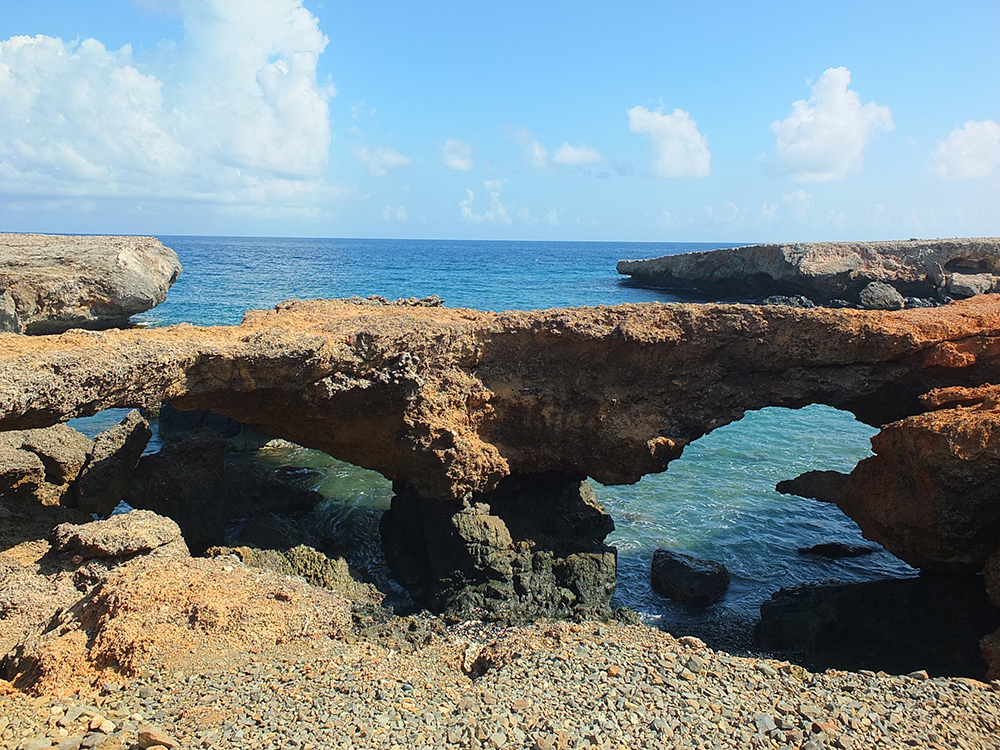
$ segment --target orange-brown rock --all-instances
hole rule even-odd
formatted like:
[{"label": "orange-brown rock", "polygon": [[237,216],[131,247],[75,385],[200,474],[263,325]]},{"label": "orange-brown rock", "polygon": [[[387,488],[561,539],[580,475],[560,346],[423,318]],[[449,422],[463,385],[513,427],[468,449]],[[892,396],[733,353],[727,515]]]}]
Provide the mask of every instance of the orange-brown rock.
[{"label": "orange-brown rock", "polygon": [[[153,405],[164,399],[179,407],[208,409],[402,481],[427,498],[456,499],[491,491],[505,475],[549,472],[589,476],[603,483],[626,483],[665,469],[690,441],[757,408],[822,403],[849,410],[871,425],[893,422],[876,442],[883,468],[843,503],[873,538],[918,564],[975,567],[988,555],[996,517],[986,490],[993,470],[992,406],[957,406],[931,413],[939,399],[968,403],[968,388],[1000,383],[1000,298],[987,295],[941,308],[885,312],[732,305],[645,305],[499,313],[444,308],[419,302],[321,301],[284,303],[272,311],[250,312],[239,327],[202,328],[186,325],[148,330],[67,333],[48,337],[0,336],[0,429],[28,429],[111,407]],[[927,509],[938,503],[949,509],[935,518]],[[964,490],[949,493],[948,487],[960,478]],[[913,542],[925,533],[942,538]],[[878,497],[867,490],[885,487]]]}]

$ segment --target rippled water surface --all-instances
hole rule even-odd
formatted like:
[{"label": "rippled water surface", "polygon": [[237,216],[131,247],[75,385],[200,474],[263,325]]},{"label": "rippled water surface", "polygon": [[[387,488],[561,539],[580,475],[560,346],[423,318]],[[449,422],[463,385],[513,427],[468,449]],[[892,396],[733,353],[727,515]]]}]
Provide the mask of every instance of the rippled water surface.
[{"label": "rippled water surface", "polygon": [[[909,568],[884,551],[865,557],[834,561],[799,555],[796,548],[823,542],[863,543],[859,530],[836,507],[775,493],[774,484],[814,468],[846,471],[870,453],[869,437],[875,432],[846,413],[814,405],[801,410],[763,409],[695,441],[664,474],[647,477],[635,485],[598,487],[598,495],[616,520],[617,529],[609,541],[619,549],[620,578],[616,600],[675,630],[721,636],[731,643],[756,617],[760,603],[780,587],[819,581],[850,582],[913,574]],[[627,286],[615,271],[615,261],[719,247],[708,244],[498,242],[161,237],[180,257],[185,269],[166,302],[139,319],[152,326],[184,321],[200,324],[236,324],[246,309],[267,308],[285,299],[379,294],[389,298],[439,294],[449,305],[498,310],[676,300],[667,293]],[[311,468],[302,478],[329,498],[317,514],[317,523],[356,539],[355,558],[377,554],[377,522],[391,495],[389,483],[378,474],[347,465],[315,451],[288,449],[269,453],[266,460],[278,465]],[[726,601],[705,611],[676,606],[650,590],[648,565],[657,546],[666,546],[725,562],[734,580]],[[114,422],[114,413],[93,419]]]}]

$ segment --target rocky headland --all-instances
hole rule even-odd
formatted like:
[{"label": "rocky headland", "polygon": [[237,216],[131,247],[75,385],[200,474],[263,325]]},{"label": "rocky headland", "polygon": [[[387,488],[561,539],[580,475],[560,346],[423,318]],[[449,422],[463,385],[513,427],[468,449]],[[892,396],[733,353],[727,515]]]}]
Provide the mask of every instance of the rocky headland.
[{"label": "rocky headland", "polygon": [[104,329],[126,325],[130,317],[162,303],[182,269],[175,253],[151,237],[71,236],[0,233],[0,331],[34,334],[58,333],[73,328]]},{"label": "rocky headland", "polygon": [[[247,314],[240,326],[83,331],[47,336],[0,335],[0,435],[5,436],[2,515],[16,526],[57,528],[51,535],[23,534],[0,553],[0,614],[5,622],[2,673],[18,689],[47,697],[33,705],[15,694],[0,703],[0,737],[12,747],[49,747],[58,739],[131,744],[147,719],[164,722],[190,747],[377,745],[434,740],[458,746],[596,747],[667,741],[680,748],[710,738],[722,747],[993,747],[1000,707],[992,687],[972,681],[809,672],[784,662],[736,658],[633,625],[475,625],[498,614],[505,623],[548,617],[611,618],[615,551],[603,543],[614,522],[595,501],[587,477],[612,485],[664,470],[696,438],[762,407],[828,404],[880,428],[874,456],[850,474],[800,478],[791,491],[837,502],[871,538],[925,571],[985,573],[988,593],[1000,603],[1000,501],[989,491],[996,473],[996,384],[1000,384],[1000,298],[987,295],[939,307],[892,312],[746,305],[643,305],[500,313],[444,308],[438,300],[293,301]],[[115,483],[136,507],[155,500],[158,512],[190,518],[211,495],[231,504],[257,480],[227,466],[224,447],[210,441],[173,449],[210,483],[209,491],[171,490],[156,457],[140,458],[144,424],[138,413],[95,442],[74,437],[58,423],[113,407],[155,408],[163,401],[180,410],[203,409],[381,473],[393,481],[395,496],[382,524],[382,545],[395,575],[417,602],[446,616],[403,620],[379,613],[379,597],[304,548],[269,557],[244,548],[216,548],[211,558],[191,558],[181,526],[145,510],[90,526],[82,490]],[[982,652],[998,677],[1000,636],[984,638]],[[217,537],[222,520],[200,530],[199,547]],[[107,471],[104,481],[85,480],[90,465]],[[296,722],[278,720],[295,704]]]},{"label": "rocky headland", "polygon": [[620,260],[617,266],[618,273],[629,276],[636,285],[697,292],[719,300],[763,300],[769,297],[802,298],[809,302],[840,307],[852,305],[872,309],[899,309],[905,306],[919,306],[952,298],[966,298],[996,290],[1000,281],[1000,238],[864,242],[815,242],[755,245],[680,254],[644,260]]}]

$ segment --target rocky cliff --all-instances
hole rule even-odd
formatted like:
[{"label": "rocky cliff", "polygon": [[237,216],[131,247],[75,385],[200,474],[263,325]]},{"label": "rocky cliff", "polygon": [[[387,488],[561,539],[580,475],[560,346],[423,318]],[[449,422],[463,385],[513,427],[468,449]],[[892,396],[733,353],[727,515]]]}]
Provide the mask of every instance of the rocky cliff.
[{"label": "rocky cliff", "polygon": [[34,334],[54,333],[74,328],[100,329],[125,325],[130,317],[162,303],[182,269],[175,253],[155,239],[147,237],[82,237],[18,234],[0,234],[0,330]]},{"label": "rocky cliff", "polygon": [[863,303],[861,292],[871,283],[886,284],[905,296],[929,298],[947,295],[964,298],[996,290],[1000,279],[1000,238],[920,240],[873,242],[828,242],[755,245],[674,255],[645,260],[621,260],[617,266],[618,273],[629,275],[636,284],[680,290],[694,290],[723,299],[762,299],[772,295],[803,295],[815,302],[841,300],[856,304]]}]

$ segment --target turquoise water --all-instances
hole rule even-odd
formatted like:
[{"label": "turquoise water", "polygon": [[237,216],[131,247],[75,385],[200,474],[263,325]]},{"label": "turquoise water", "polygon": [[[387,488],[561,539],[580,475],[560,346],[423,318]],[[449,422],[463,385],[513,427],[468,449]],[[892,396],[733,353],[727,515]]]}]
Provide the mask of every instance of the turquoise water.
[{"label": "turquoise water", "polygon": [[[829,407],[814,406],[799,410],[763,409],[697,440],[664,474],[647,477],[635,485],[596,488],[618,527],[609,541],[619,549],[618,604],[628,605],[679,634],[687,632],[738,642],[758,613],[760,603],[780,587],[813,582],[851,582],[913,574],[911,569],[884,551],[866,557],[832,561],[797,555],[796,548],[823,542],[863,543],[860,532],[836,507],[775,493],[775,483],[813,469],[847,470],[870,453],[871,428]],[[184,321],[199,324],[237,324],[245,310],[270,307],[285,299],[379,294],[388,298],[439,295],[450,305],[497,310],[675,300],[669,293],[629,287],[615,271],[616,260],[707,249],[720,245],[689,243],[571,243],[160,237],[180,258],[185,269],[165,303],[137,319],[148,325],[161,325]],[[304,449],[270,452],[267,459],[276,465],[309,468],[302,479],[328,497],[317,513],[317,525],[355,540],[345,552],[356,565],[377,552],[376,524],[391,495],[388,482],[378,475]],[[662,545],[725,562],[734,580],[726,600],[706,610],[694,610],[672,604],[650,589],[648,573],[652,552]],[[91,431],[116,418],[110,413],[85,426]]]}]

